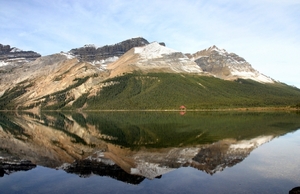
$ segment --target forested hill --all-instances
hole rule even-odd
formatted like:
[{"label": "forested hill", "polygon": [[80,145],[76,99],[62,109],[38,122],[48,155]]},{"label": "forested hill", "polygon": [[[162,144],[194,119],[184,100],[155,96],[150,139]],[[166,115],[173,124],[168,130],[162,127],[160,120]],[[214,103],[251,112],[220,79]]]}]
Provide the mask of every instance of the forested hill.
[{"label": "forested hill", "polygon": [[154,73],[144,74],[133,73],[110,79],[105,81],[108,86],[102,89],[98,95],[90,98],[81,99],[81,104],[87,103],[87,109],[178,109],[180,105],[184,105],[189,109],[199,109],[246,107],[286,106],[292,106],[300,103],[300,89],[279,83],[273,84],[261,83],[250,80],[239,79],[235,81],[227,81],[212,77],[186,74]]}]

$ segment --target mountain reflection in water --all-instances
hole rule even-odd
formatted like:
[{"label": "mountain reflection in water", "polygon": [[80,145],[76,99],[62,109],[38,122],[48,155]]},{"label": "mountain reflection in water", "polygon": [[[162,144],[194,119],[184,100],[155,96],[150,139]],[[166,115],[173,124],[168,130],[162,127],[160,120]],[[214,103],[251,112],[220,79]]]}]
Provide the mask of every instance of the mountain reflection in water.
[{"label": "mountain reflection in water", "polygon": [[224,168],[231,167],[242,161],[257,147],[277,137],[300,128],[300,122],[299,115],[294,113],[274,112],[187,112],[184,116],[174,112],[104,112],[80,113],[44,112],[39,115],[27,112],[19,112],[17,113],[0,113],[0,171],[4,173],[4,161],[29,160],[34,164],[52,168],[62,169],[69,173],[77,174],[82,177],[87,177],[91,175],[107,176],[125,182],[133,184],[140,184],[145,178],[150,179],[159,178],[164,174],[181,167],[192,167],[212,175],[223,170]]}]

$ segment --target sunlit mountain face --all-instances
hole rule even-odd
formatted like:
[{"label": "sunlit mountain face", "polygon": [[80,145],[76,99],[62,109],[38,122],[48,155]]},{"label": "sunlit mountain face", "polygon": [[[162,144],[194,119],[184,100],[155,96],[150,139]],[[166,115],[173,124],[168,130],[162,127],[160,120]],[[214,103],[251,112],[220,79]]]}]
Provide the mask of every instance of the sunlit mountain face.
[{"label": "sunlit mountain face", "polygon": [[9,45],[0,45],[0,110],[7,110],[107,110],[173,110],[182,105],[191,110],[197,110],[243,108],[266,108],[299,109],[299,103],[300,89],[274,80],[254,69],[250,63],[240,56],[214,46],[199,51],[193,54],[187,54],[170,48],[164,43],[154,42],[150,43],[142,37],[137,37],[114,44],[100,47],[90,44],[83,47],[72,49],[68,52],[55,53],[47,56],[42,56],[32,51],[22,51]]},{"label": "sunlit mountain face", "polygon": [[[26,112],[10,113],[0,113],[0,160],[2,174],[10,174],[15,171],[32,169],[36,165],[66,170],[66,172],[77,174],[82,177],[88,177],[92,175],[107,176],[127,183],[138,184],[145,179],[154,179],[182,167],[192,167],[212,175],[243,161],[253,150],[277,137],[293,131],[300,128],[299,114],[294,113],[274,112],[188,112],[182,116],[179,112],[97,112],[81,113],[69,112],[65,113],[59,112],[44,112],[40,114]],[[7,168],[13,164],[20,165],[13,170]]]}]

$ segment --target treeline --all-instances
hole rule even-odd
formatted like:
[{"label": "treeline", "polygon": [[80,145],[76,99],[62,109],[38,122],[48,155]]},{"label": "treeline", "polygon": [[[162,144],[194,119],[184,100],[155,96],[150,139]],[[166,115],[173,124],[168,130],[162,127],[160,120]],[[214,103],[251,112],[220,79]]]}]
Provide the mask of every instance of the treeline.
[{"label": "treeline", "polygon": [[[69,91],[85,83],[90,77],[88,75],[87,77],[79,78],[77,78],[73,80],[75,83],[69,86],[63,90],[59,91],[56,92],[50,95],[48,95],[42,98],[44,99],[41,105],[43,110],[56,110],[66,108],[66,105],[70,102],[75,100],[74,96],[70,95],[69,96]],[[79,100],[77,99],[74,106],[76,108],[80,108],[81,104],[83,107],[83,105],[82,98],[84,102],[85,101],[86,95],[82,95]],[[66,109],[70,109],[72,107],[70,107]]]},{"label": "treeline", "polygon": [[31,83],[27,83],[27,85],[25,81],[18,84],[18,85],[4,92],[4,93],[0,98],[0,110],[2,110],[9,109],[7,110],[15,109],[17,105],[15,104],[15,100],[22,95],[26,93],[26,89],[30,87],[32,87],[32,85]]}]

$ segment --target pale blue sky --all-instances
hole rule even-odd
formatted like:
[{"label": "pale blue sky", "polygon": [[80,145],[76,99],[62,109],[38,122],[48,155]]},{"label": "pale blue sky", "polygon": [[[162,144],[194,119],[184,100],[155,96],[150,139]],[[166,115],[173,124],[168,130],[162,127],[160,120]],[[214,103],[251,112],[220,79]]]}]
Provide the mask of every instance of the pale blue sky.
[{"label": "pale blue sky", "polygon": [[45,55],[66,51],[88,44],[94,44],[98,46],[116,43],[134,37],[142,36],[151,42],[156,41],[166,42],[167,47],[186,53],[193,53],[213,45],[223,48],[230,52],[234,52],[247,60],[256,69],[264,74],[282,82],[300,87],[300,53],[300,0],[209,0],[126,0],[89,0],[0,0],[0,21],[1,25],[0,36],[0,43],[14,46],[24,50],[33,50]]}]

